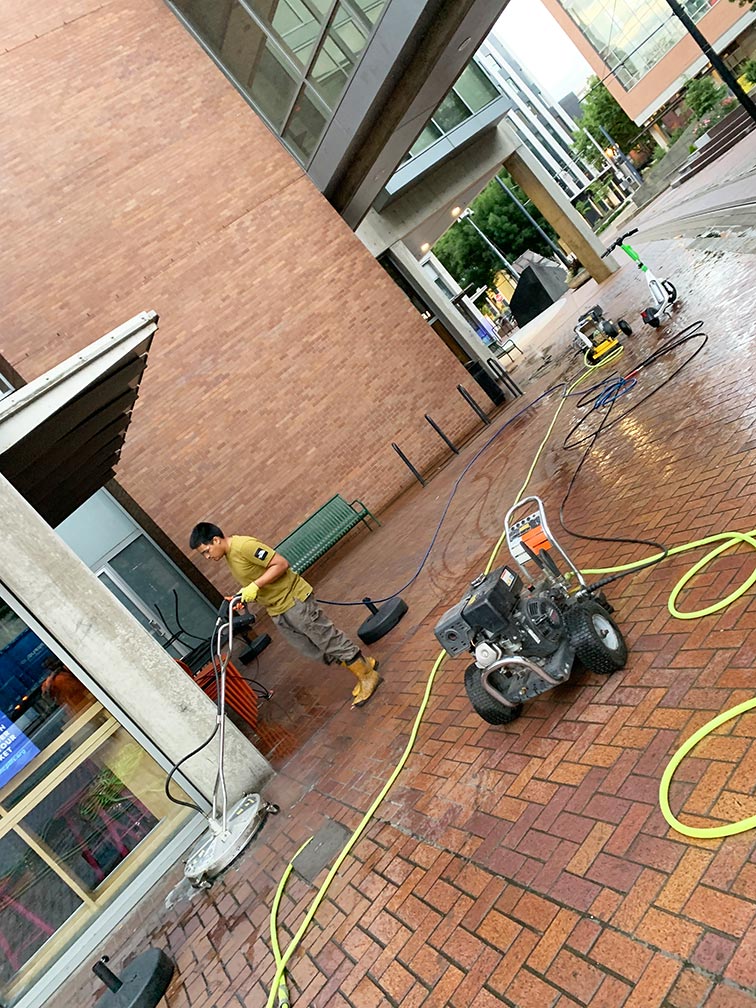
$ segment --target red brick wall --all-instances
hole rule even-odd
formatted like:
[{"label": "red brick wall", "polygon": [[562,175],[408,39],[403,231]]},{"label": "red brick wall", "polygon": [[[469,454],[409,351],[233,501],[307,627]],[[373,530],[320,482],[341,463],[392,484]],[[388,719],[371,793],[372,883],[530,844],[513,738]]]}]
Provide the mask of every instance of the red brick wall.
[{"label": "red brick wall", "polygon": [[412,480],[389,444],[396,440],[421,469],[439,456],[440,441],[422,418],[428,411],[453,438],[473,427],[474,417],[454,388],[470,378],[325,201],[300,169],[159,0],[102,3],[72,0],[49,7],[49,0],[13,4],[1,0],[0,21],[6,50],[0,58],[3,159],[3,354],[29,380],[143,309],[156,309],[162,317],[117,477],[126,489],[182,547],[195,520],[214,519],[231,531],[252,532],[275,542],[332,493],[359,497],[378,510]]}]

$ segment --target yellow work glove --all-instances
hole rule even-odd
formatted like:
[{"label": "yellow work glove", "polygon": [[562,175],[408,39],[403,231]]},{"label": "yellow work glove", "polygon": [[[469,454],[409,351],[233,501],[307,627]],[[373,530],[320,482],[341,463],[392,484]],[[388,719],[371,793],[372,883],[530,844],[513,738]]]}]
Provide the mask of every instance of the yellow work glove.
[{"label": "yellow work glove", "polygon": [[258,595],[259,589],[257,584],[253,581],[242,589],[241,594],[241,601],[244,603],[254,602]]}]

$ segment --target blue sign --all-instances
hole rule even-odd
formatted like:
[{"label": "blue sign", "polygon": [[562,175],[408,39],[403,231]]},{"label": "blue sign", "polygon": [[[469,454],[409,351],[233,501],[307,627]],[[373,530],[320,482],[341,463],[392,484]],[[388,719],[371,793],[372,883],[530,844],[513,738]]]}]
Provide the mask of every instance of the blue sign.
[{"label": "blue sign", "polygon": [[0,711],[0,787],[4,786],[7,782],[28,764],[40,751],[37,747],[12,720]]}]

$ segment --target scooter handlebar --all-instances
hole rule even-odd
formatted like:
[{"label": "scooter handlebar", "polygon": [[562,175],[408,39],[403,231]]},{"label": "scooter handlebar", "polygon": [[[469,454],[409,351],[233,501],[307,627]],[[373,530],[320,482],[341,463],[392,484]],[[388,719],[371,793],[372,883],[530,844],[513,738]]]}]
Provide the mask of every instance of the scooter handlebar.
[{"label": "scooter handlebar", "polygon": [[616,248],[620,246],[630,237],[634,235],[638,232],[638,228],[635,228],[618,237],[612,244],[608,246],[604,253],[601,256],[602,259],[608,257],[614,250]]}]

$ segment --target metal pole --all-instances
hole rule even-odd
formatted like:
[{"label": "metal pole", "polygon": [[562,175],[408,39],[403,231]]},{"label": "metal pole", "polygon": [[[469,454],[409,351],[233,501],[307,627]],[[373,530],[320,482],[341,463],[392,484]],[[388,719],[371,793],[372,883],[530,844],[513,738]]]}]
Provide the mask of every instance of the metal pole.
[{"label": "metal pole", "polygon": [[392,442],[391,446],[400,457],[420,484],[424,487],[428,484],[426,482],[420,473],[407,457],[396,443]]},{"label": "metal pole", "polygon": [[495,179],[510,198],[535,228],[541,236],[548,244],[563,264],[568,267],[568,259],[559,247],[549,236],[541,226],[537,222],[517,196],[504,182],[497,174]]},{"label": "metal pole", "polygon": [[514,267],[494,244],[474,222],[469,214],[462,214],[456,220],[467,220],[478,234],[491,250],[502,262],[512,278],[516,281],[519,281],[520,275]]},{"label": "metal pole", "polygon": [[756,122],[756,103],[745,93],[732,73],[725,63],[698,29],[696,25],[677,0],[666,0],[668,5],[706,56],[713,67],[727,85],[734,96],[752,119]]},{"label": "metal pole", "polygon": [[459,450],[437,424],[429,414],[424,414],[425,418],[446,444],[455,454],[459,454]]},{"label": "metal pole", "polygon": [[468,391],[460,384],[457,389],[468,404],[486,425],[490,425],[491,421],[489,417],[474,399]]}]

